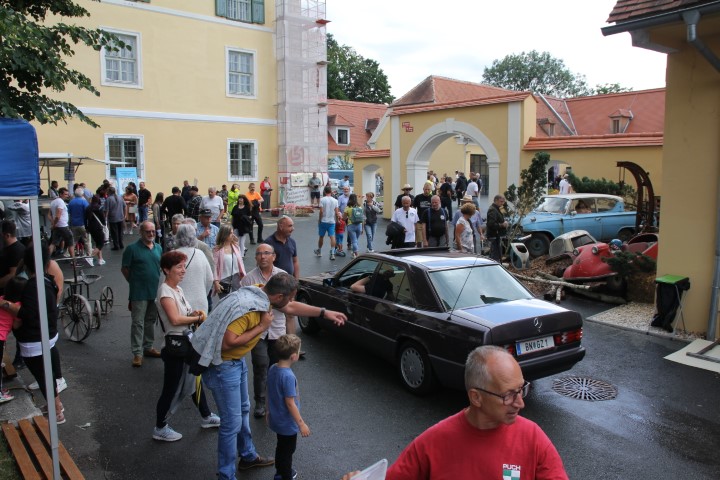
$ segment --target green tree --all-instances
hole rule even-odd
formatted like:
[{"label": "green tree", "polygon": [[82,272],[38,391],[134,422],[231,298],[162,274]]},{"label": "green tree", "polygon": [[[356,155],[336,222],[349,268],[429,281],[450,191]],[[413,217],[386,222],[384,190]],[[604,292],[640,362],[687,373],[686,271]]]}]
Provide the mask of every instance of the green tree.
[{"label": "green tree", "polygon": [[617,183],[604,178],[598,179],[591,179],[588,177],[579,178],[570,172],[568,179],[575,193],[593,193],[615,195],[623,198],[627,208],[634,208],[637,203],[637,192],[632,186],[623,182]]},{"label": "green tree", "polygon": [[622,86],[618,83],[607,83],[603,84],[597,84],[594,90],[594,94],[599,95],[609,94],[616,93],[631,92],[632,88]]},{"label": "green tree", "polygon": [[114,51],[127,47],[113,35],[100,29],[91,29],[54,20],[89,16],[89,11],[70,0],[0,0],[0,116],[37,121],[42,124],[64,122],[73,116],[94,127],[99,126],[71,103],[52,99],[47,92],[62,92],[70,84],[99,96],[98,92],[86,75],[69,67],[65,60],[75,54],[74,46],[80,44],[98,50],[107,47]]},{"label": "green tree", "polygon": [[593,92],[588,86],[583,75],[572,73],[565,65],[563,60],[552,57],[548,52],[541,52],[533,51],[509,55],[500,60],[495,60],[491,66],[484,69],[482,81],[487,84],[503,88],[520,91],[526,91],[559,97],[571,97],[588,95]]},{"label": "green tree", "polygon": [[329,159],[328,164],[328,168],[331,170],[348,170],[353,169],[353,164],[350,158],[350,152],[346,151],[343,155],[337,155]]},{"label": "green tree", "polygon": [[395,99],[390,93],[390,88],[387,77],[376,60],[366,59],[360,55],[351,47],[344,45],[339,45],[332,35],[328,33],[327,40],[327,56],[328,60],[327,79],[327,86],[328,98],[373,103],[390,103]]},{"label": "green tree", "polygon": [[508,202],[508,214],[512,219],[512,224],[508,232],[508,238],[512,240],[520,235],[522,219],[537,206],[541,198],[545,194],[547,187],[547,171],[550,160],[550,155],[545,152],[538,152],[534,156],[528,169],[523,169],[520,174],[520,185],[517,187],[513,184],[509,186],[507,191],[503,192],[505,197]]}]

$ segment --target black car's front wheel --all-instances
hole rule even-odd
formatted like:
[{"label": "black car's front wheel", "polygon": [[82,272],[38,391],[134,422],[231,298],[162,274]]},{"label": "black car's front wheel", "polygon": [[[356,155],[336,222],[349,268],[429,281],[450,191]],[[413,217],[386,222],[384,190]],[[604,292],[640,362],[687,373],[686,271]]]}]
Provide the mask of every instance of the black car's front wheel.
[{"label": "black car's front wheel", "polygon": [[[302,316],[298,316],[298,322],[303,333],[309,334],[313,334],[318,332],[321,328],[316,318],[312,317]],[[307,296],[303,294],[304,295],[299,295],[295,300],[309,305],[309,300]]]},{"label": "black car's front wheel", "polygon": [[415,394],[420,395],[426,394],[432,391],[436,385],[436,380],[428,354],[422,346],[413,341],[407,341],[401,345],[398,355],[398,369],[401,380],[406,389]]}]

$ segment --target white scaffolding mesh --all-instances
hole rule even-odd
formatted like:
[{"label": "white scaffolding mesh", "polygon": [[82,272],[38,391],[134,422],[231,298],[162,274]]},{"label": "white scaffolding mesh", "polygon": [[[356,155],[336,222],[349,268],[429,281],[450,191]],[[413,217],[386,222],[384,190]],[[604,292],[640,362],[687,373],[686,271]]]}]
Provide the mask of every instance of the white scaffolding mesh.
[{"label": "white scaffolding mesh", "polygon": [[327,106],[325,1],[303,0],[276,0],[276,56],[278,64],[278,167],[281,176],[294,173],[327,172]]}]

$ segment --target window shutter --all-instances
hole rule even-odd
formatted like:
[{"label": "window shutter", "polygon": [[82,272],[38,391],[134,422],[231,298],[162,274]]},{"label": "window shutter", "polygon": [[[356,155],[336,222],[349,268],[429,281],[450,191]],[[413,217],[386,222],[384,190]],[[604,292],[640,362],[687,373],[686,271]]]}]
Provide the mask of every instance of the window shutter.
[{"label": "window shutter", "polygon": [[227,15],[227,0],[216,0],[216,14],[217,16],[226,17]]},{"label": "window shutter", "polygon": [[252,23],[264,24],[265,22],[264,0],[252,0]]}]

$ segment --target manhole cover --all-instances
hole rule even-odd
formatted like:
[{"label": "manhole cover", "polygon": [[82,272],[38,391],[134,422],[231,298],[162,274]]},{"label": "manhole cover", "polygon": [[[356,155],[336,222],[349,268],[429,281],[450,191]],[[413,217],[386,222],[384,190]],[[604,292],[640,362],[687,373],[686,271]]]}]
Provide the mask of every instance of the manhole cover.
[{"label": "manhole cover", "polygon": [[618,393],[617,387],[606,382],[590,378],[578,377],[562,377],[553,381],[553,390],[561,395],[576,399],[591,401],[598,401],[615,399]]}]

